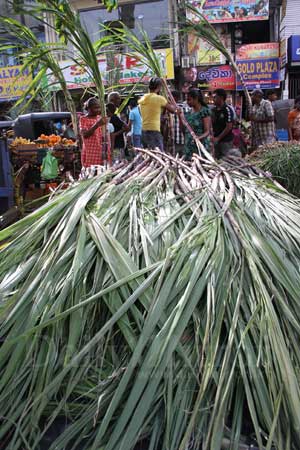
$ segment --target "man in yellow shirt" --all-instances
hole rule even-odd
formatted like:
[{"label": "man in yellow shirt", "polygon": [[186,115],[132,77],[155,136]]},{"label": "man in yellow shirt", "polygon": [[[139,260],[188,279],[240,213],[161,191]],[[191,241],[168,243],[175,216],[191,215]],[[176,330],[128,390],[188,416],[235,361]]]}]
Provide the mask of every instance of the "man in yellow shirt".
[{"label": "man in yellow shirt", "polygon": [[163,138],[160,129],[160,121],[162,110],[165,109],[173,113],[177,112],[176,108],[177,107],[167,101],[163,96],[159,95],[162,87],[162,82],[160,78],[151,78],[149,85],[149,93],[144,95],[139,101],[139,103],[142,119],[142,141],[145,148],[153,149],[158,148],[163,152]]}]

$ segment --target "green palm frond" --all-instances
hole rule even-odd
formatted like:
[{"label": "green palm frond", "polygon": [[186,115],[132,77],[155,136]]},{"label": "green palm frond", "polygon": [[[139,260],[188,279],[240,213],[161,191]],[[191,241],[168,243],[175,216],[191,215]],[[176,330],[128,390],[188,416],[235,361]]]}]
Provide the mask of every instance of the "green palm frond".
[{"label": "green palm frond", "polygon": [[[239,159],[234,163],[228,158],[220,167],[195,155],[189,164],[162,153],[144,150],[131,165],[116,167],[97,177],[78,183],[31,214],[0,233],[3,246],[0,252],[0,400],[1,418],[0,438],[7,450],[38,449],[64,450],[70,448],[114,450],[118,449],[185,450],[243,448],[252,444],[260,449],[297,450],[299,445],[300,369],[300,311],[299,307],[300,263],[299,200],[291,197],[261,171]],[[61,424],[65,427],[48,441],[47,434]]]},{"label": "green palm frond", "polygon": [[28,106],[34,99],[37,94],[45,89],[45,78],[47,78],[47,73],[50,72],[58,82],[65,97],[68,109],[71,113],[74,130],[77,134],[77,126],[76,109],[71,95],[69,91],[61,69],[54,52],[64,52],[65,46],[58,44],[40,42],[33,32],[26,26],[14,19],[0,16],[0,22],[9,34],[13,35],[16,42],[15,46],[18,50],[18,55],[23,61],[23,67],[28,68],[32,71],[34,75],[31,83],[27,89],[16,103],[15,106],[23,105],[21,111],[25,111]]},{"label": "green palm frond", "polygon": [[[146,31],[140,28],[138,34],[135,33],[124,24],[120,28],[114,29],[104,26],[101,28],[105,31],[109,32],[109,36],[105,37],[109,45],[121,44],[123,47],[122,53],[128,54],[133,57],[137,57],[142,64],[148,68],[151,73],[158,77],[164,78],[165,75],[158,55],[153,48],[149,37]],[[99,47],[101,39],[94,44]]]}]

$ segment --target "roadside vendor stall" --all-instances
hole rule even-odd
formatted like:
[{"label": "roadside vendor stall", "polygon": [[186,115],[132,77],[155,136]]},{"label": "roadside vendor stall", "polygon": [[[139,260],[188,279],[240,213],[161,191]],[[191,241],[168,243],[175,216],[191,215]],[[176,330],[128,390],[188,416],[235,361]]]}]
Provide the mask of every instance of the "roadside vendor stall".
[{"label": "roadside vendor stall", "polygon": [[[10,158],[14,175],[15,199],[18,206],[22,207],[24,199],[29,200],[37,199],[49,193],[50,188],[54,188],[64,181],[68,172],[74,177],[80,169],[80,155],[75,135],[71,133],[71,116],[69,112],[55,113],[33,113],[19,116],[16,120],[13,125],[14,134],[15,138],[9,142]],[[63,137],[70,135],[74,138]],[[49,171],[50,165],[52,164],[52,170]]]}]

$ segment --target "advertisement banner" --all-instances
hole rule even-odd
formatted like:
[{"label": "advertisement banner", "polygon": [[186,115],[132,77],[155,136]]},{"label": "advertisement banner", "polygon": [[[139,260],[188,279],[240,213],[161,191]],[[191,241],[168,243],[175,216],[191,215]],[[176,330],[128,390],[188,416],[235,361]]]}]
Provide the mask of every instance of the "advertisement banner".
[{"label": "advertisement banner", "polygon": [[244,45],[240,47],[237,51],[237,56],[236,54],[237,59],[243,60],[254,59],[271,58],[275,58],[279,57],[279,43],[264,43]]},{"label": "advertisement banner", "polygon": [[[269,16],[269,0],[195,0],[189,0],[192,6],[198,10],[209,22],[214,23],[239,22],[247,21],[268,20]],[[197,21],[197,16],[187,9],[188,18],[193,21]]]},{"label": "advertisement banner", "polygon": [[0,68],[0,102],[15,100],[20,98],[27,89],[32,81],[32,75],[29,69],[22,70],[22,66],[10,66],[6,67]]},{"label": "advertisement banner", "polygon": [[196,59],[196,65],[214,65],[219,64],[225,62],[223,56],[220,51],[219,51],[213,47],[204,40],[199,38],[192,34],[188,34],[188,55],[194,55]]},{"label": "advertisement banner", "polygon": [[[104,83],[108,84],[111,77],[115,81],[111,84],[129,84],[139,82],[143,76],[143,81],[144,82],[148,81],[153,75],[150,71],[144,76],[145,72],[147,71],[147,67],[140,62],[139,59],[128,55],[112,55],[113,62],[105,55],[98,58],[98,63]],[[90,87],[94,85],[90,73],[83,67],[74,64],[70,61],[63,61],[60,65],[63,70],[64,77],[67,83],[68,89],[76,89]],[[159,55],[164,72],[167,79],[174,79],[173,50],[169,48],[167,49],[158,49],[154,51]],[[56,82],[55,78],[50,74],[48,74],[48,83],[49,89],[55,90],[59,90],[60,86]]]},{"label": "advertisement banner", "polygon": [[[217,65],[225,63],[225,58],[223,54],[212,46],[207,42],[203,39],[201,39],[193,34],[188,34],[188,54],[195,56],[196,62],[196,66]],[[229,33],[227,33],[226,26],[222,25],[216,25],[216,30],[222,43],[227,49],[231,49],[231,37]]]},{"label": "advertisement banner", "polygon": [[[280,87],[280,68],[279,47],[279,43],[260,43],[258,44],[253,44],[241,46],[238,50],[237,55],[237,64],[242,75],[243,80],[248,88],[249,90],[258,88],[265,89],[272,89]],[[237,81],[237,90],[242,90],[242,86],[238,78]]]},{"label": "advertisement banner", "polygon": [[[280,87],[280,58],[265,58],[267,59],[247,60],[241,60],[237,61],[237,65],[242,76],[244,82],[249,90],[258,88],[263,89],[272,89]],[[242,85],[237,78],[237,90],[242,90]]]},{"label": "advertisement banner", "polygon": [[[229,65],[223,65],[216,67],[209,67],[205,69],[201,68],[197,68],[197,75],[195,74],[194,86],[211,91],[220,88],[227,90],[235,90],[236,81],[234,73]],[[190,74],[190,69],[185,72],[185,78],[186,82],[191,81]]]}]

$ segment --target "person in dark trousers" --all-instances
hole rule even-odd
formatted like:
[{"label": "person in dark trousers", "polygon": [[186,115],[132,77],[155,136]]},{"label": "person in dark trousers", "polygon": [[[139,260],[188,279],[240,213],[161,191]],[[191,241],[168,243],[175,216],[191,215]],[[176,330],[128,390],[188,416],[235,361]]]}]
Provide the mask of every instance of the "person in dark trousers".
[{"label": "person in dark trousers", "polygon": [[218,89],[214,91],[214,101],[215,107],[212,111],[212,121],[213,127],[215,155],[216,158],[219,159],[228,155],[232,153],[234,136],[233,131],[234,116],[232,110],[226,102],[227,95],[225,89]]},{"label": "person in dark trousers", "polygon": [[177,108],[166,100],[160,93],[162,86],[162,82],[160,78],[151,78],[149,84],[149,93],[144,95],[139,101],[140,108],[142,119],[142,143],[145,148],[153,149],[158,148],[162,151],[164,150],[163,141],[163,137],[161,133],[161,112],[165,109],[173,113],[177,112]]},{"label": "person in dark trousers", "polygon": [[110,119],[110,123],[114,126],[114,131],[111,135],[111,143],[112,161],[113,163],[124,159],[125,157],[125,145],[124,132],[129,131],[130,129],[125,122],[120,119],[116,113],[116,107],[113,103],[109,103],[106,105],[107,115]]}]

